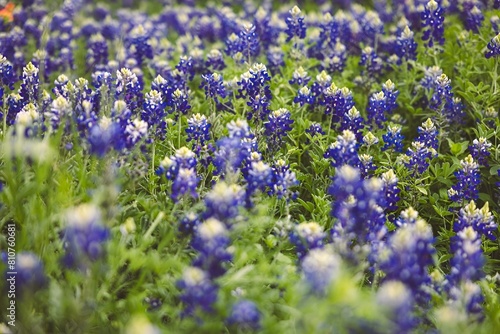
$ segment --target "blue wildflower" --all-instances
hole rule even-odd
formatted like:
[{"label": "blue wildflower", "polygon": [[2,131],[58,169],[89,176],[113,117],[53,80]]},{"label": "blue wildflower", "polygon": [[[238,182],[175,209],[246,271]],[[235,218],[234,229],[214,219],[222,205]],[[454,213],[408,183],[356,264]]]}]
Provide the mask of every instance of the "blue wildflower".
[{"label": "blue wildflower", "polygon": [[442,45],[444,44],[444,12],[443,8],[440,3],[434,0],[430,0],[425,6],[424,10],[421,14],[422,25],[425,29],[421,40],[428,41],[428,47],[433,47],[435,43]]},{"label": "blue wildflower", "polygon": [[291,243],[295,246],[298,259],[301,260],[307,255],[310,250],[323,247],[326,236],[326,234],[323,229],[318,223],[314,222],[310,222],[306,223],[297,224],[294,229],[290,232],[289,237]]},{"label": "blue wildflower", "polygon": [[411,143],[412,147],[407,149],[406,155],[402,158],[405,165],[408,170],[413,171],[413,174],[421,174],[425,172],[429,166],[429,161],[434,155],[435,150],[427,148],[424,143],[419,141],[415,141]]},{"label": "blue wildflower", "polygon": [[241,30],[239,34],[239,39],[240,45],[238,49],[246,58],[249,63],[252,57],[257,57],[260,53],[260,44],[258,35],[256,33],[256,29],[254,25],[250,24],[245,24]]},{"label": "blue wildflower", "polygon": [[[11,276],[6,273],[9,271],[16,272],[15,279],[16,293],[23,297],[31,295],[34,292],[41,289],[47,285],[48,281],[47,276],[45,275],[43,263],[38,256],[31,252],[22,251],[15,254],[15,262],[14,269],[5,271],[5,276],[8,284]],[[1,252],[1,259],[7,266],[8,258],[6,252]]]},{"label": "blue wildflower", "polygon": [[291,80],[289,80],[290,85],[291,84],[296,84],[300,86],[305,86],[310,81],[310,77],[309,77],[307,72],[304,68],[300,66],[293,72],[293,76]]},{"label": "blue wildflower", "polygon": [[192,235],[197,228],[201,223],[200,216],[193,212],[189,212],[183,216],[179,223],[178,229],[180,233],[187,235]]},{"label": "blue wildflower", "polygon": [[197,187],[199,179],[196,174],[195,168],[185,168],[181,167],[178,171],[176,176],[172,184],[172,188],[171,197],[174,202],[178,202],[179,198],[183,196],[188,195],[194,198],[198,198]]},{"label": "blue wildflower", "polygon": [[97,66],[98,69],[104,68],[108,61],[108,46],[107,42],[101,34],[96,34],[91,37],[88,41],[87,46],[88,49],[87,54],[87,63],[89,67]]},{"label": "blue wildflower", "polygon": [[459,232],[467,227],[471,226],[475,231],[491,240],[496,240],[494,233],[497,229],[497,225],[494,221],[494,218],[490,211],[488,202],[480,209],[476,207],[475,203],[476,202],[472,201],[460,210],[459,214],[458,219],[454,224],[453,229],[455,232]]},{"label": "blue wildflower", "polygon": [[24,104],[31,103],[37,104],[39,97],[39,69],[30,62],[24,67],[22,77],[22,82],[21,86],[19,90],[19,94],[22,98]]},{"label": "blue wildflower", "polygon": [[397,210],[398,206],[397,204],[400,199],[399,194],[401,190],[398,187],[398,179],[396,175],[392,169],[382,174],[381,178],[384,184],[384,188],[386,207],[386,211],[393,212]]},{"label": "blue wildflower", "polygon": [[477,200],[479,196],[479,191],[478,187],[481,181],[481,178],[479,170],[479,165],[473,160],[472,155],[468,155],[465,159],[461,160],[460,163],[462,168],[454,173],[457,179],[457,183],[448,190],[448,195],[450,199],[455,202],[460,202],[464,201]]},{"label": "blue wildflower", "polygon": [[357,141],[361,141],[362,137],[362,130],[364,127],[364,120],[359,112],[355,106],[349,109],[347,113],[346,112],[341,120],[340,131],[349,130],[354,133]]},{"label": "blue wildflower", "polygon": [[326,248],[322,249],[321,248],[311,249],[301,262],[301,267],[304,278],[307,283],[316,294],[322,295],[328,292],[328,289],[340,275],[341,265],[341,258],[330,249]]},{"label": "blue wildflower", "polygon": [[292,129],[291,125],[295,122],[291,119],[291,115],[290,111],[284,108],[279,109],[274,111],[268,116],[268,121],[264,123],[265,129],[265,134],[268,139],[268,145],[269,149],[274,150],[279,149],[282,145],[284,138]]},{"label": "blue wildflower", "polygon": [[226,66],[224,61],[223,54],[217,49],[212,49],[207,55],[207,59],[205,64],[207,68],[208,68],[214,71],[219,71],[223,70]]},{"label": "blue wildflower", "polygon": [[402,152],[403,148],[403,142],[404,137],[401,133],[402,128],[398,125],[390,125],[386,128],[388,129],[387,133],[382,136],[383,137],[384,145],[382,149],[384,151],[392,147],[394,147],[395,152]]},{"label": "blue wildflower", "polygon": [[468,280],[476,281],[484,277],[484,273],[483,268],[485,260],[481,247],[481,240],[480,236],[471,225],[458,232],[456,236],[452,237],[450,242],[450,246],[453,256],[450,262],[451,267],[449,276],[448,277],[448,283],[452,286]]},{"label": "blue wildflower", "polygon": [[386,114],[388,111],[387,98],[383,91],[377,93],[373,93],[369,100],[367,108],[367,116],[368,120],[369,120],[380,128],[383,128],[386,121]]},{"label": "blue wildflower", "polygon": [[332,159],[330,162],[333,167],[340,167],[344,165],[358,166],[360,162],[359,163],[358,150],[358,144],[355,136],[353,132],[349,130],[344,130],[341,135],[338,136],[336,142],[332,143],[323,156],[328,159]]},{"label": "blue wildflower", "polygon": [[423,143],[428,149],[433,150],[432,155],[433,157],[437,156],[437,151],[439,143],[438,140],[438,135],[439,133],[437,128],[433,122],[429,117],[423,124],[417,128],[419,135],[415,141]]},{"label": "blue wildflower", "polygon": [[298,90],[298,94],[297,95],[294,99],[294,103],[300,104],[300,106],[304,106],[304,104],[314,104],[314,96],[310,90],[306,85]]},{"label": "blue wildflower", "polygon": [[123,68],[116,72],[117,77],[116,82],[116,98],[120,98],[124,100],[128,108],[131,112],[135,114],[143,105],[142,86],[136,74],[127,68]]},{"label": "blue wildflower", "polygon": [[261,325],[260,322],[261,315],[257,307],[254,302],[247,300],[240,300],[233,305],[231,312],[227,320],[228,324],[236,327],[241,330],[255,330],[259,329]]},{"label": "blue wildflower", "polygon": [[104,243],[110,236],[110,232],[108,228],[102,224],[101,213],[98,207],[91,204],[82,204],[69,210],[66,214],[66,226],[62,234],[65,252],[63,263],[68,267],[72,268],[77,267],[83,269],[88,267],[92,262],[97,260],[104,255]]},{"label": "blue wildflower", "polygon": [[368,76],[372,78],[376,78],[381,72],[383,68],[383,62],[381,58],[377,54],[375,50],[371,47],[367,45],[362,51],[359,63],[360,66],[365,66]]},{"label": "blue wildflower", "polygon": [[487,139],[483,137],[480,137],[473,140],[473,144],[469,146],[469,152],[470,150],[472,156],[477,162],[480,165],[487,167],[489,166],[488,162],[488,158],[490,155],[489,149],[493,146],[492,145]]},{"label": "blue wildflower", "polygon": [[200,88],[204,88],[206,98],[215,101],[216,104],[220,104],[218,98],[225,98],[227,95],[226,89],[224,84],[222,75],[217,73],[208,74],[202,75],[202,82]]},{"label": "blue wildflower", "polygon": [[183,291],[180,297],[180,299],[184,305],[184,310],[181,316],[192,316],[199,308],[205,312],[213,312],[213,305],[217,299],[218,287],[210,279],[209,275],[202,269],[195,267],[189,267],[185,269],[181,279],[177,283],[177,287]]},{"label": "blue wildflower", "polygon": [[408,60],[416,60],[417,52],[417,44],[414,38],[414,34],[407,25],[405,28],[397,38],[396,45],[396,52],[397,56],[401,59]]},{"label": "blue wildflower", "polygon": [[269,194],[277,196],[278,199],[284,198],[287,200],[294,199],[297,195],[291,188],[298,185],[299,183],[294,172],[291,170],[289,165],[283,160],[279,159],[273,164],[272,169],[272,179],[270,183],[270,189]]},{"label": "blue wildflower", "polygon": [[326,134],[323,129],[320,123],[313,122],[307,130],[306,128],[306,132],[310,134],[312,138],[318,135],[324,135]]},{"label": "blue wildflower", "polygon": [[289,15],[286,19],[287,29],[284,31],[287,35],[287,42],[296,37],[300,39],[304,39],[306,35],[306,26],[304,22],[304,17],[301,13],[301,11],[296,5],[289,11]]},{"label": "blue wildflower", "polygon": [[487,45],[488,51],[485,52],[485,57],[487,58],[496,57],[500,55],[500,34],[499,32],[496,36],[491,39],[491,40]]},{"label": "blue wildflower", "polygon": [[132,57],[136,60],[139,67],[141,66],[146,59],[153,59],[153,50],[149,42],[150,34],[146,30],[143,25],[138,25],[131,30],[126,40],[127,46]]},{"label": "blue wildflower", "polygon": [[232,219],[238,216],[240,208],[244,202],[245,196],[245,192],[243,188],[235,184],[228,184],[224,182],[218,182],[213,188],[205,197],[204,201],[206,208],[204,215],[207,218],[212,217],[222,221],[228,225]]},{"label": "blue wildflower", "polygon": [[479,28],[481,27],[484,20],[484,16],[481,11],[479,7],[471,2],[465,2],[463,5],[463,11],[462,15],[465,16],[465,28],[474,32],[475,33],[479,33]]},{"label": "blue wildflower", "polygon": [[211,278],[216,278],[224,274],[226,270],[225,265],[232,259],[232,255],[227,249],[230,242],[228,231],[224,223],[214,218],[209,218],[198,226],[191,244],[193,248],[198,252],[198,256],[193,260],[193,265],[206,271],[207,275]]}]

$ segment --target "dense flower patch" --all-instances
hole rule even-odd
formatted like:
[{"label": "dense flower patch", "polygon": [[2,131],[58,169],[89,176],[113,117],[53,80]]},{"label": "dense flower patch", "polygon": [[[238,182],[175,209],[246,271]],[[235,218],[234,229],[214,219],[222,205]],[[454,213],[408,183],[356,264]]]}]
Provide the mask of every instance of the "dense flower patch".
[{"label": "dense flower patch", "polygon": [[80,0],[53,1],[25,0],[17,4],[9,3],[0,11],[0,209],[2,290],[1,309],[11,306],[9,272],[15,271],[15,327],[6,312],[0,321],[1,333],[158,333],[162,332],[371,333],[494,333],[500,330],[498,223],[500,208],[500,90],[498,83],[500,49],[499,0],[424,0],[320,1],[288,6],[270,1],[233,1],[220,4],[191,1],[124,2],[119,5]]}]

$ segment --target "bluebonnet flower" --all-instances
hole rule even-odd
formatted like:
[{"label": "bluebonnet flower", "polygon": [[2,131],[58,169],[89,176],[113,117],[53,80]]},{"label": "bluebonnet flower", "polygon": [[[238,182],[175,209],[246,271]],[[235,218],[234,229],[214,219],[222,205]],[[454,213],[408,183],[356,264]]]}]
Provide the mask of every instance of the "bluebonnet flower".
[{"label": "bluebonnet flower", "polygon": [[323,100],[320,104],[325,105],[325,115],[331,115],[331,126],[333,127],[344,118],[346,114],[354,105],[352,93],[348,88],[344,87],[340,89],[333,83],[323,92]]},{"label": "bluebonnet flower", "polygon": [[481,247],[481,236],[476,232],[472,226],[468,226],[458,232],[456,236],[452,237],[450,242],[450,246],[453,256],[450,262],[451,267],[450,272],[447,278],[450,287],[469,280],[474,281],[478,280],[484,277],[483,267],[485,260]]},{"label": "bluebonnet flower", "polygon": [[496,57],[500,55],[500,34],[499,32],[496,36],[491,39],[491,40],[487,45],[488,51],[485,52],[485,57],[487,58]]},{"label": "bluebonnet flower", "polygon": [[270,186],[273,176],[272,170],[270,166],[262,161],[258,161],[256,162],[252,162],[248,171],[246,175],[246,179],[247,183],[246,192],[247,206],[251,206],[251,196],[257,191],[265,192],[266,188]]},{"label": "bluebonnet flower", "polygon": [[7,124],[10,125],[14,124],[17,117],[17,114],[23,109],[24,105],[22,96],[18,94],[10,94],[7,100],[8,107],[7,118]]},{"label": "bluebonnet flower", "polygon": [[172,108],[170,112],[170,113],[174,113],[175,119],[177,120],[179,116],[183,114],[185,115],[191,109],[191,105],[189,103],[187,94],[179,89],[177,89],[172,93],[171,98],[171,104]]},{"label": "bluebonnet flower", "polygon": [[37,127],[39,120],[40,122],[41,117],[40,113],[37,111],[37,107],[32,103],[28,103],[28,104],[24,106],[22,110],[17,114],[15,122],[16,126],[20,128],[26,137],[32,137],[36,132]]},{"label": "bluebonnet flower", "polygon": [[284,60],[284,53],[280,47],[275,46],[271,46],[267,51],[266,58],[267,56],[268,66],[271,72],[274,74],[280,71],[280,68],[284,66],[285,65]]},{"label": "bluebonnet flower", "polygon": [[435,81],[435,91],[431,99],[430,107],[441,115],[445,117],[446,121],[450,124],[457,123],[461,123],[465,115],[464,111],[464,107],[461,103],[460,99],[455,99],[451,90],[451,81],[445,74],[441,74]]},{"label": "bluebonnet flower", "polygon": [[381,285],[377,292],[376,297],[377,304],[389,313],[388,316],[392,323],[391,332],[396,333],[407,333],[411,332],[417,324],[417,322],[413,314],[414,296],[408,287],[400,281],[396,280],[388,280],[381,284]]},{"label": "bluebonnet flower", "polygon": [[234,33],[231,33],[225,41],[226,46],[225,50],[224,50],[226,54],[232,57],[234,57],[237,53],[241,53],[241,41],[239,36]]},{"label": "bluebonnet flower", "polygon": [[296,177],[295,173],[291,170],[289,165],[283,160],[279,159],[273,164],[272,169],[272,179],[270,183],[270,189],[269,194],[277,196],[278,199],[284,198],[287,200],[294,199],[297,195],[291,188],[299,184],[299,182]]},{"label": "bluebonnet flower", "polygon": [[424,69],[424,77],[420,82],[420,86],[429,91],[435,88],[436,84],[436,79],[442,75],[443,73],[442,69],[438,66],[432,66]]},{"label": "bluebonnet flower", "polygon": [[434,155],[435,150],[426,147],[425,143],[419,141],[415,141],[411,143],[412,147],[407,149],[406,155],[402,157],[403,162],[406,167],[407,168],[415,174],[421,174],[425,172],[429,166],[429,161]]},{"label": "bluebonnet flower", "polygon": [[215,172],[216,175],[223,175],[235,173],[241,166],[242,163],[248,154],[242,150],[242,142],[241,138],[235,137],[225,137],[217,141],[217,149],[214,156],[213,163],[216,169]]},{"label": "bluebonnet flower", "polygon": [[421,40],[428,41],[428,47],[433,47],[435,43],[442,45],[444,44],[444,12],[443,8],[440,3],[434,0],[430,0],[425,6],[425,10],[421,14],[422,25],[425,29]]},{"label": "bluebonnet flower", "polygon": [[108,61],[108,46],[107,42],[101,34],[96,34],[91,37],[88,41],[87,45],[88,49],[87,54],[87,64],[90,66],[96,66],[100,69],[106,65]]},{"label": "bluebonnet flower", "polygon": [[291,80],[289,80],[289,83],[292,84],[296,84],[300,86],[305,86],[310,81],[310,77],[308,75],[307,71],[303,69],[304,68],[300,66],[300,67],[296,69],[293,73],[293,76]]},{"label": "bluebonnet flower", "polygon": [[423,124],[417,128],[419,135],[415,141],[423,143],[428,149],[432,151],[432,155],[433,157],[437,156],[437,151],[439,143],[438,140],[438,129],[429,117]]},{"label": "bluebonnet flower", "polygon": [[463,318],[466,314],[468,317],[468,319],[472,319],[472,315],[477,321],[482,321],[484,318],[483,309],[484,297],[481,288],[478,284],[468,280],[461,282],[455,286],[451,287],[449,293],[451,301],[450,303],[451,307],[457,310]]},{"label": "bluebonnet flower", "polygon": [[359,163],[358,150],[358,144],[355,136],[353,132],[349,130],[344,130],[341,135],[338,136],[336,142],[332,143],[323,156],[328,159],[332,159],[330,162],[333,167],[340,167],[344,165],[358,166],[360,162]]},{"label": "bluebonnet flower", "polygon": [[386,128],[388,129],[387,133],[383,135],[384,146],[383,146],[382,150],[384,151],[392,147],[394,147],[395,152],[402,152],[403,148],[403,144],[402,142],[404,138],[404,137],[401,133],[401,126],[397,125],[390,125]]},{"label": "bluebonnet flower", "polygon": [[306,85],[298,90],[298,94],[297,95],[294,99],[294,103],[300,104],[300,106],[304,106],[304,104],[314,104],[314,96],[310,90]]},{"label": "bluebonnet flower", "polygon": [[397,107],[397,101],[396,101],[399,94],[399,92],[395,87],[394,83],[389,79],[382,86],[382,91],[384,94],[386,98],[387,112],[392,113]]},{"label": "bluebonnet flower", "polygon": [[345,113],[341,121],[340,131],[349,130],[354,133],[357,141],[361,141],[362,137],[362,130],[364,127],[364,120],[359,112],[355,106],[349,109],[347,113]]},{"label": "bluebonnet flower", "polygon": [[374,45],[377,34],[382,35],[384,32],[384,24],[380,18],[377,12],[369,10],[362,17],[360,24],[363,34],[364,39],[370,44]]},{"label": "bluebonnet flower", "polygon": [[397,204],[400,199],[399,192],[400,194],[400,190],[398,187],[398,179],[396,175],[391,168],[390,170],[382,174],[381,178],[384,184],[384,189],[386,206],[386,210],[390,212],[396,211],[398,208]]},{"label": "bluebonnet flower", "polygon": [[463,5],[463,10],[462,15],[465,16],[465,28],[474,32],[475,33],[479,33],[479,28],[481,27],[484,20],[484,16],[482,13],[480,8],[472,2],[465,2]]},{"label": "bluebonnet flower", "polygon": [[323,71],[319,73],[316,77],[316,81],[312,84],[311,90],[315,99],[315,101],[319,102],[324,101],[324,92],[330,87],[332,83],[332,79],[330,75],[325,71],[323,69]]},{"label": "bluebonnet flower", "polygon": [[209,277],[213,279],[222,275],[226,272],[225,264],[232,260],[232,255],[228,252],[227,247],[229,246],[230,240],[228,232],[224,223],[214,218],[209,218],[196,228],[194,239],[192,241],[192,246],[199,254],[193,262],[193,265],[202,269],[205,270]]},{"label": "bluebonnet flower", "polygon": [[226,66],[224,61],[223,54],[217,49],[212,49],[207,55],[207,59],[205,64],[207,68],[208,68],[214,71],[219,71],[223,70]]},{"label": "bluebonnet flower", "polygon": [[268,147],[272,150],[279,149],[283,142],[284,138],[292,129],[291,125],[295,122],[291,118],[291,114],[289,110],[284,108],[279,109],[274,111],[268,116],[268,121],[264,123],[265,129],[265,134],[268,139]]},{"label": "bluebonnet flower", "polygon": [[220,104],[218,98],[225,98],[227,95],[226,89],[224,84],[222,75],[215,73],[210,74],[202,75],[202,82],[200,88],[204,88],[206,98],[215,101],[216,104]]},{"label": "bluebonnet flower", "polygon": [[367,45],[362,51],[360,60],[359,65],[365,67],[369,77],[374,78],[378,76],[381,72],[383,68],[383,62],[381,58],[377,54],[375,50],[371,47]]},{"label": "bluebonnet flower", "polygon": [[39,96],[39,69],[30,62],[23,68],[22,82],[21,86],[19,90],[19,94],[23,99],[23,104],[32,103],[37,104]]},{"label": "bluebonnet flower", "polygon": [[161,93],[155,90],[153,90],[146,94],[143,105],[143,108],[141,112],[141,119],[148,124],[148,128],[153,129],[151,132],[160,139],[163,139],[165,136],[165,132],[167,124],[165,120],[166,112],[165,110],[166,106]]},{"label": "bluebonnet flower", "polygon": [[138,66],[141,66],[143,62],[147,59],[153,59],[153,50],[149,42],[150,34],[146,30],[143,25],[138,25],[131,30],[126,40],[129,51],[131,55],[137,62]]},{"label": "bluebonnet flower", "polygon": [[92,262],[97,260],[104,255],[104,243],[110,236],[110,232],[108,228],[102,224],[101,213],[98,207],[89,203],[87,204],[82,204],[67,211],[66,216],[66,226],[62,234],[65,252],[66,253],[63,259],[63,263],[68,267],[72,268],[77,267],[81,269],[87,268]]},{"label": "bluebonnet flower", "polygon": [[328,289],[340,275],[341,267],[341,258],[329,248],[320,249],[322,248],[311,249],[301,262],[301,267],[305,281],[316,294],[322,295],[328,292]]},{"label": "bluebonnet flower", "polygon": [[188,126],[185,131],[188,137],[187,140],[188,142],[193,141],[193,148],[196,153],[197,150],[196,148],[203,146],[206,142],[210,140],[211,136],[209,131],[211,126],[207,119],[204,115],[197,113],[188,119]]},{"label": "bluebonnet flower", "polygon": [[372,123],[376,124],[379,128],[383,128],[386,120],[386,116],[385,115],[388,111],[387,99],[383,91],[371,95],[367,108],[367,117]]},{"label": "bluebonnet flower", "polygon": [[200,216],[193,212],[189,212],[183,216],[179,223],[178,229],[180,233],[182,233],[188,235],[192,235],[197,228],[201,223],[201,221]]},{"label": "bluebonnet flower", "polygon": [[136,74],[131,71],[132,70],[125,68],[120,69],[122,70],[117,71],[116,76],[117,76],[116,83],[116,98],[122,98],[125,102],[128,108],[131,112],[135,114],[137,109],[143,106],[142,86]]},{"label": "bluebonnet flower", "polygon": [[62,118],[68,115],[71,115],[72,111],[72,107],[69,101],[62,96],[58,96],[52,103],[49,111],[44,112],[44,116],[50,123],[50,129],[55,130],[58,128]]},{"label": "bluebonnet flower", "polygon": [[218,182],[206,196],[205,195],[204,201],[206,208],[204,215],[207,218],[212,217],[222,221],[227,224],[233,219],[238,216],[241,205],[244,203],[245,196],[245,192],[243,188],[236,184],[228,184],[224,182]]},{"label": "bluebonnet flower", "polygon": [[104,116],[98,123],[91,127],[87,140],[90,145],[90,153],[95,155],[99,157],[104,157],[111,149],[115,148],[119,150],[123,147],[119,142],[121,138],[121,131],[119,123],[114,121],[111,119]]},{"label": "bluebonnet flower", "polygon": [[245,24],[241,30],[239,34],[239,43],[241,44],[238,49],[246,58],[250,63],[251,57],[257,57],[260,53],[260,44],[258,35],[256,33],[256,29],[254,25],[250,24]]},{"label": "bluebonnet flower", "polygon": [[247,300],[240,300],[233,305],[231,312],[227,320],[229,325],[235,326],[239,329],[244,330],[258,330],[261,326],[260,321],[261,315],[257,307],[254,302]]},{"label": "bluebonnet flower", "polygon": [[368,154],[360,154],[359,157],[360,164],[357,166],[360,170],[362,177],[366,179],[370,174],[370,173],[374,171],[378,168],[377,167],[373,162],[373,156],[372,156]]},{"label": "bluebonnet flower", "polygon": [[368,242],[377,242],[386,234],[385,221],[386,219],[384,213],[385,203],[384,186],[382,180],[377,178],[363,179],[359,169],[348,165],[344,165],[336,169],[336,173],[333,182],[327,192],[335,198],[332,204],[332,215],[338,219],[337,224],[332,228],[332,233],[342,233],[345,241],[350,240],[357,240],[359,244],[363,245]]},{"label": "bluebonnet flower", "polygon": [[130,149],[134,146],[141,140],[146,139],[148,130],[148,125],[146,122],[139,119],[135,119],[127,125],[125,129],[126,141],[126,147]]},{"label": "bluebonnet flower", "polygon": [[487,201],[481,209],[477,208],[475,202],[471,201],[469,204],[462,208],[459,212],[458,220],[454,223],[453,230],[456,232],[463,230],[467,227],[471,226],[475,231],[491,240],[496,240],[494,233],[497,229],[497,225],[494,221],[494,218],[490,211],[488,202]]},{"label": "bluebonnet flower", "polygon": [[14,85],[17,80],[17,78],[12,65],[4,56],[0,54],[0,107],[3,107],[4,92],[7,87],[11,92],[14,88]]},{"label": "bluebonnet flower", "polygon": [[186,168],[180,167],[176,176],[172,184],[172,190],[171,197],[174,202],[178,202],[179,198],[187,194],[188,195],[194,198],[198,198],[197,190],[196,190],[198,183],[199,179],[194,168]]},{"label": "bluebonnet flower", "polygon": [[209,275],[201,269],[196,267],[189,267],[185,269],[181,279],[177,283],[177,287],[183,291],[180,297],[181,300],[184,305],[184,310],[181,316],[192,316],[199,308],[205,312],[213,312],[213,305],[217,299],[218,287],[210,279]]},{"label": "bluebonnet flower", "polygon": [[497,34],[500,33],[499,25],[500,23],[500,17],[496,16],[498,15],[493,15],[492,17],[491,15],[490,21],[493,32]]},{"label": "bluebonnet flower", "polygon": [[301,11],[296,5],[289,11],[289,15],[286,19],[287,28],[285,31],[287,37],[286,41],[288,42],[295,37],[300,39],[304,39],[306,35],[306,26],[304,22],[304,17],[301,13]]},{"label": "bluebonnet flower", "polygon": [[294,229],[290,231],[289,238],[291,243],[295,246],[298,259],[301,260],[307,255],[310,250],[323,247],[326,236],[326,234],[323,229],[318,223],[314,222],[310,222],[306,223],[297,224]]},{"label": "bluebonnet flower", "polygon": [[306,132],[310,134],[312,138],[318,135],[324,135],[326,134],[323,129],[320,123],[313,122],[307,130],[306,128]]},{"label": "bluebonnet flower", "polygon": [[379,255],[379,260],[380,268],[386,273],[385,280],[387,281],[396,280],[400,281],[406,285],[418,303],[423,304],[427,302],[430,296],[425,289],[426,285],[430,284],[430,278],[428,272],[428,268],[433,262],[432,256],[435,252],[434,244],[434,239],[431,227],[422,219],[416,219],[415,223],[407,223],[397,229],[393,235],[389,238],[387,247],[382,249]]},{"label": "bluebonnet flower", "polygon": [[[41,289],[47,285],[48,281],[47,277],[44,271],[44,267],[42,262],[38,256],[31,252],[21,251],[16,254],[15,261],[14,270],[8,270],[11,271],[16,272],[15,279],[16,293],[19,293],[19,296],[28,296],[35,291]],[[0,252],[1,259],[6,265],[8,261],[7,252]],[[11,275],[7,275],[7,269],[5,272],[5,277],[7,278]]]},{"label": "bluebonnet flower", "polygon": [[332,73],[338,72],[341,73],[344,69],[346,65],[347,57],[346,50],[346,46],[341,43],[337,40],[333,48],[330,56],[325,58],[322,63],[322,68]]},{"label": "bluebonnet flower", "polygon": [[488,162],[488,158],[490,155],[489,149],[490,149],[492,145],[487,139],[483,137],[480,137],[473,140],[473,144],[469,146],[469,150],[472,156],[477,162],[480,165],[487,167],[489,166]]},{"label": "bluebonnet flower", "polygon": [[455,202],[460,202],[472,200],[477,200],[479,195],[479,191],[478,187],[481,181],[481,178],[479,170],[479,166],[474,160],[470,154],[466,158],[460,161],[461,169],[453,173],[457,179],[457,183],[448,190],[448,195],[450,199]]},{"label": "bluebonnet flower", "polygon": [[396,52],[397,56],[401,59],[408,60],[416,60],[417,52],[417,44],[414,38],[414,34],[407,25],[405,28],[397,38],[396,45]]},{"label": "bluebonnet flower", "polygon": [[239,87],[237,98],[243,97],[248,99],[247,103],[252,109],[247,115],[247,119],[252,119],[255,113],[256,120],[265,120],[270,112],[268,108],[271,100],[272,96],[269,84],[270,77],[264,64],[257,63],[252,65],[249,71],[242,74],[238,83]]},{"label": "bluebonnet flower", "polygon": [[181,74],[182,72],[183,78],[187,81],[191,81],[193,78],[195,73],[194,72],[194,68],[193,61],[191,57],[183,56],[181,56],[179,62],[176,66],[176,68]]}]

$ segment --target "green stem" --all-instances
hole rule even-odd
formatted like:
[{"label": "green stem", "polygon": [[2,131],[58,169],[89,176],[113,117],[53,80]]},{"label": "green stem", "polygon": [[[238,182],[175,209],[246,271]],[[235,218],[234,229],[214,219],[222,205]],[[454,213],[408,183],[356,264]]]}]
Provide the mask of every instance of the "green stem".
[{"label": "green stem", "polygon": [[178,147],[176,148],[180,148],[181,146],[181,140],[182,124],[182,115],[179,115],[178,124]]},{"label": "green stem", "polygon": [[158,225],[163,218],[164,218],[165,214],[163,211],[161,211],[151,225],[144,235],[142,239],[147,240],[151,235],[154,230]]}]

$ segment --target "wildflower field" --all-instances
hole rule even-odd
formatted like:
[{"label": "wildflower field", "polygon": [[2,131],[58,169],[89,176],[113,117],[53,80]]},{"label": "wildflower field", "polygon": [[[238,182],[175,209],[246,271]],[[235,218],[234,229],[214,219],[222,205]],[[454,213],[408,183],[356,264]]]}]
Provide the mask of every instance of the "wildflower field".
[{"label": "wildflower field", "polygon": [[0,4],[0,333],[127,333],[500,333],[500,259],[498,222],[500,218],[500,17],[500,0],[442,0],[300,1],[293,3],[266,0],[212,1],[151,1],[19,0]]}]

